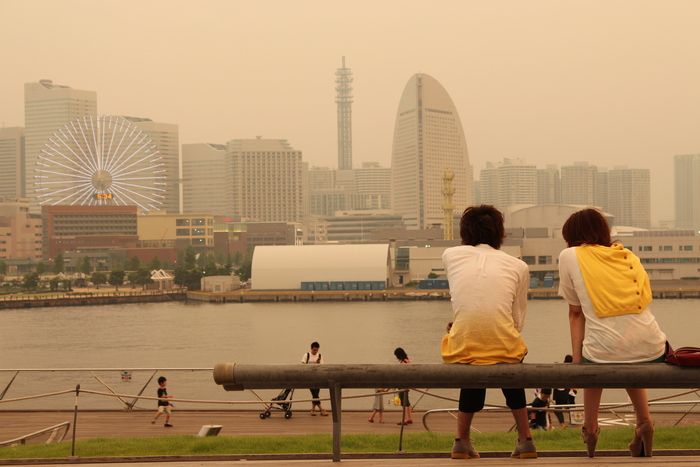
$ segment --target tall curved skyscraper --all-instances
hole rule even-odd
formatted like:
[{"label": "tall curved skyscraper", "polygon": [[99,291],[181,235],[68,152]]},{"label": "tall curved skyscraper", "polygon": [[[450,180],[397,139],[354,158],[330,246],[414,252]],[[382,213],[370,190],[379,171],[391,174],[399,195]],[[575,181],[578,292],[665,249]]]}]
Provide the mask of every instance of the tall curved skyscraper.
[{"label": "tall curved skyscraper", "polygon": [[438,81],[426,74],[418,73],[410,78],[402,94],[396,117],[392,155],[392,206],[395,213],[402,215],[408,229],[422,229],[443,224],[443,183],[442,178],[445,167],[449,167],[454,175],[454,192],[453,201],[457,212],[461,212],[472,203],[472,179],[465,137],[459,115],[448,93]]}]

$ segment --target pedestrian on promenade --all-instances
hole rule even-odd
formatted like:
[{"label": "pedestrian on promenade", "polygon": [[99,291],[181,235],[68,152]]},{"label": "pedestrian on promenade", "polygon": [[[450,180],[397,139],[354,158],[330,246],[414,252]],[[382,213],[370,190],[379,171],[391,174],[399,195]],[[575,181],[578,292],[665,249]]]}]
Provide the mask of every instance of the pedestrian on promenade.
[{"label": "pedestrian on promenade", "polygon": [[[555,405],[571,405],[575,404],[575,396],[578,389],[572,388],[554,388],[552,398],[554,401]],[[566,427],[564,414],[564,410],[555,410],[554,414],[557,418],[561,429]],[[573,359],[572,355],[566,355],[563,363],[572,363]]]},{"label": "pedestrian on promenade", "polygon": [[[412,418],[412,408],[410,404],[409,397],[409,393],[408,389],[402,390],[404,391],[398,393],[401,405],[403,408],[403,420],[396,423],[399,425],[407,425],[413,423]],[[399,363],[411,363],[406,352],[400,347],[395,349],[394,353],[395,357],[399,360]]]},{"label": "pedestrian on promenade", "polygon": [[541,388],[536,397],[531,404],[533,409],[530,413],[531,429],[538,430],[547,430],[549,427],[549,421],[548,412],[544,410],[533,410],[536,409],[548,408],[552,390],[549,388]]},{"label": "pedestrian on promenade", "polygon": [[159,387],[157,391],[158,398],[158,409],[157,413],[151,423],[155,424],[157,420],[164,411],[166,414],[165,427],[170,427],[174,426],[169,423],[172,411],[171,409],[172,405],[167,399],[172,398],[172,395],[168,395],[166,387],[167,383],[167,379],[163,376],[158,378]]},{"label": "pedestrian on promenade", "polygon": [[[318,342],[313,342],[310,347],[310,352],[305,353],[302,357],[301,364],[322,364],[323,362],[322,356],[319,352],[320,346]],[[310,390],[312,398],[313,398],[311,412],[312,417],[316,415],[316,408],[318,408],[321,416],[328,416],[328,413],[323,408],[319,399],[320,388],[311,388]]]},{"label": "pedestrian on promenade", "polygon": [[[460,223],[461,246],[450,248],[444,251],[442,258],[449,284],[454,317],[447,327],[448,334],[443,337],[441,351],[444,362],[480,365],[522,362],[528,350],[521,337],[526,311],[529,282],[528,266],[522,261],[501,251],[501,246],[505,237],[502,213],[491,205],[469,206],[463,213]],[[486,388],[462,388],[460,393],[457,434],[452,450],[451,458],[480,458],[479,454],[471,444],[470,431],[474,415],[484,407]],[[515,420],[518,433],[518,442],[511,456],[515,458],[537,458],[537,452],[532,440],[529,426],[525,388],[504,388],[502,391]]]},{"label": "pedestrian on promenade", "polygon": [[374,423],[374,418],[377,413],[379,414],[379,423],[384,423],[383,417],[384,409],[383,397],[382,393],[388,392],[389,389],[385,388],[375,388],[375,396],[373,406],[373,410],[368,420],[370,423]]},{"label": "pedestrian on promenade", "polygon": [[[651,363],[664,361],[666,338],[648,307],[652,300],[649,278],[639,258],[621,244],[612,242],[608,222],[599,210],[589,208],[573,213],[563,225],[562,234],[568,246],[559,255],[560,286],[559,293],[567,302],[574,363]],[[646,388],[626,388],[627,393],[635,410],[636,424],[633,441],[628,446],[632,456],[651,456],[654,431],[649,409]],[[584,388],[584,422],[582,433],[589,457],[594,457],[600,431],[598,416],[603,388]]]}]

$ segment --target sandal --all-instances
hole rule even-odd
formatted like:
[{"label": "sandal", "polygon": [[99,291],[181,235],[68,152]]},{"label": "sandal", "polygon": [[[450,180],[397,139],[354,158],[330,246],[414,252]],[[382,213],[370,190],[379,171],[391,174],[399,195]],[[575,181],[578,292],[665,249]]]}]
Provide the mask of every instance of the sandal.
[{"label": "sandal", "polygon": [[373,423],[374,423],[374,420],[370,418],[369,417],[368,422]]},{"label": "sandal", "polygon": [[314,410],[311,410],[311,416],[316,416],[316,414]]}]

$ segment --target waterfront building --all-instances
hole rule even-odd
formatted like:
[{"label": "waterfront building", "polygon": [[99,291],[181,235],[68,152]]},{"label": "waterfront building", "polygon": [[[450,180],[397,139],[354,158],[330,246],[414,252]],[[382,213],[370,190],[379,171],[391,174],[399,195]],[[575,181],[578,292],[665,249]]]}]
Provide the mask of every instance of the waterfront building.
[{"label": "waterfront building", "polygon": [[4,127],[0,129],[0,198],[9,197],[14,198],[18,198],[22,195],[24,179],[24,170],[23,165],[25,157],[25,136],[23,127]]},{"label": "waterfront building", "polygon": [[165,188],[164,198],[159,208],[170,214],[178,214],[182,212],[182,194],[181,185],[182,173],[179,143],[179,130],[177,124],[155,122],[148,118],[129,117],[125,116],[123,118],[145,133],[156,147],[158,151],[158,155],[163,158],[159,161],[165,165],[158,170],[165,170]]},{"label": "waterfront building", "polygon": [[281,222],[234,222],[227,219],[217,219],[214,224],[214,254],[223,253],[227,255],[238,253],[244,255],[259,246],[290,245],[299,245],[303,243],[303,234],[300,224]]},{"label": "waterfront building", "polygon": [[302,152],[294,150],[286,140],[278,139],[265,139],[259,137],[255,139],[235,139],[228,142],[225,163],[226,198],[229,204],[228,214],[242,219],[269,222],[300,222],[303,212],[303,177]]},{"label": "waterfront building", "polygon": [[139,215],[137,219],[137,230],[140,243],[154,247],[170,248],[175,251],[192,246],[199,252],[211,253],[214,248],[214,216],[210,213],[171,214],[161,211],[151,211],[145,215]]},{"label": "waterfront building", "polygon": [[700,154],[674,155],[675,202],[675,227],[681,229],[689,229],[700,230]]},{"label": "waterfront building", "polygon": [[361,209],[366,209],[368,202],[368,197],[365,195],[352,190],[337,188],[336,189],[314,190],[309,192],[309,204],[307,214],[315,216],[334,216],[337,211],[343,211]]},{"label": "waterfront building", "polygon": [[[8,197],[1,197],[0,202],[0,259],[9,264],[13,263],[17,265],[24,264],[31,264],[42,259],[42,224],[40,216],[29,212],[30,201],[26,198]],[[8,260],[18,260],[13,262]]]},{"label": "waterfront building", "polygon": [[372,242],[372,233],[377,230],[394,229],[405,229],[405,225],[401,216],[392,213],[388,211],[349,210],[345,211],[336,212],[334,216],[322,218],[326,229],[326,241],[330,243],[367,243]]},{"label": "waterfront building", "polygon": [[222,175],[226,151],[226,145],[220,144],[196,143],[182,145],[183,178],[182,182],[183,202],[183,213],[209,212],[219,215],[225,215],[227,206],[225,188],[225,181]]},{"label": "waterfront building", "polygon": [[635,227],[646,229],[651,229],[650,173],[650,169],[639,169],[623,167],[616,167],[608,172],[609,200],[608,211],[615,216],[616,225]]},{"label": "waterfront building", "polygon": [[422,229],[430,225],[443,223],[444,215],[443,211],[442,176],[446,165],[454,174],[454,206],[469,206],[472,201],[472,181],[466,142],[462,125],[457,109],[443,86],[431,76],[420,72],[410,78],[401,96],[396,115],[392,153],[392,181],[391,200],[393,211],[402,216],[408,229]]},{"label": "waterfront building", "polygon": [[137,205],[123,206],[106,205],[94,206],[43,205],[42,210],[43,234],[43,255],[45,260],[51,261],[59,254],[65,254],[71,251],[95,248],[106,251],[112,248],[125,248],[135,245],[138,239],[137,222]]},{"label": "waterfront building", "polygon": [[560,174],[558,166],[549,164],[545,169],[537,169],[537,187],[538,191],[537,200],[537,204],[561,204],[561,187]]}]

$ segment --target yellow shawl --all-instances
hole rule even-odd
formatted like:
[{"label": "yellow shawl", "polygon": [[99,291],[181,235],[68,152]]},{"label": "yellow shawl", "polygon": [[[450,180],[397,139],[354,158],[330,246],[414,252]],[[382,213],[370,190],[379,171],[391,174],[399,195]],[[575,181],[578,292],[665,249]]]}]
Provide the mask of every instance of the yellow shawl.
[{"label": "yellow shawl", "polygon": [[610,248],[598,245],[583,245],[576,248],[577,258],[587,290],[592,302],[595,313],[600,318],[627,314],[640,313],[653,301],[648,277],[638,257],[618,243],[613,243]]}]

